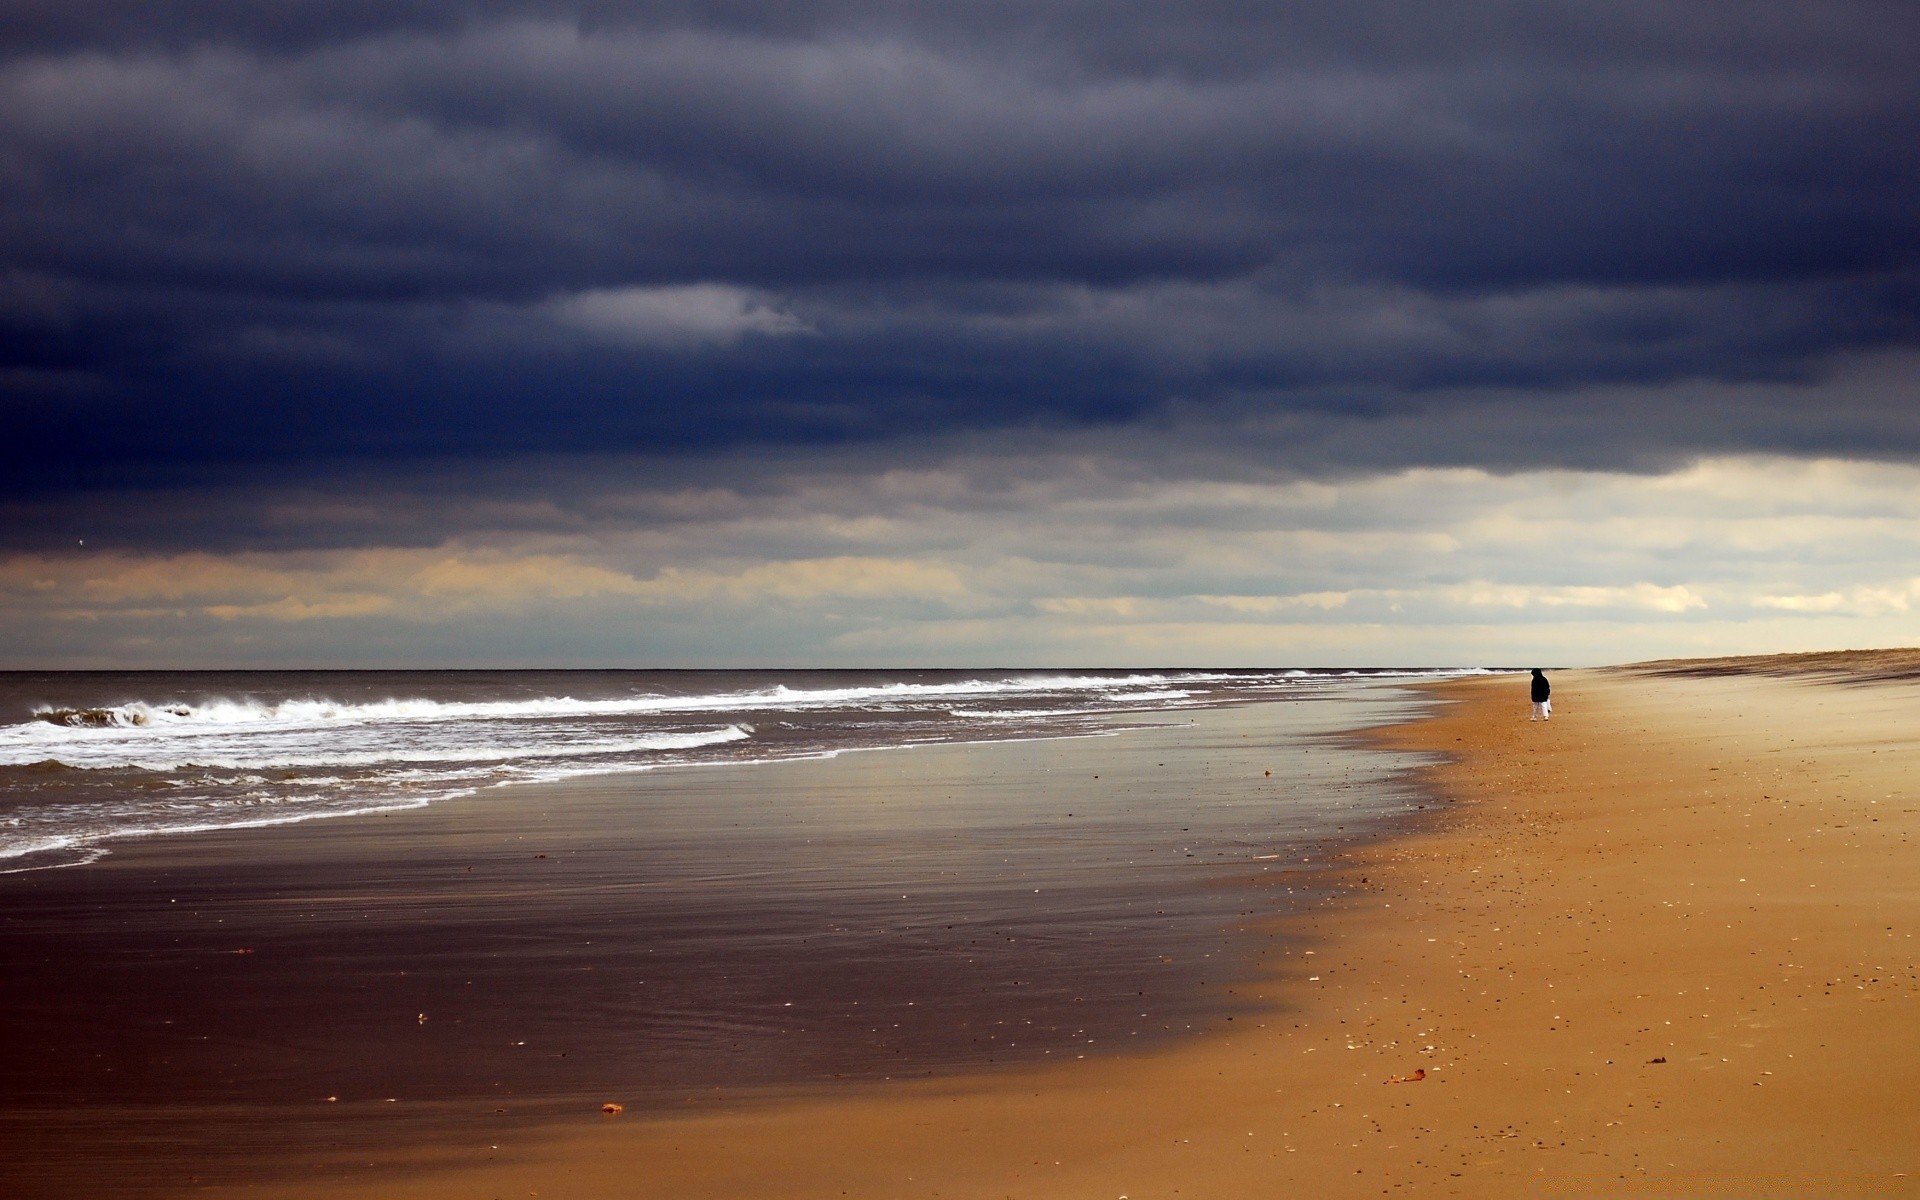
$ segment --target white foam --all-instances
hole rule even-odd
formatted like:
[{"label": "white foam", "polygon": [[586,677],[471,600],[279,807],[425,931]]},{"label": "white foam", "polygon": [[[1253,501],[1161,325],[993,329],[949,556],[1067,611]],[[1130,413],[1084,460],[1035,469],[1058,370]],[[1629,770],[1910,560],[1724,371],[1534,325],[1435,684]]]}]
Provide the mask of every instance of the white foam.
[{"label": "white foam", "polygon": [[5,727],[0,733],[32,732],[34,724],[76,735],[110,735],[119,730],[167,731],[231,726],[284,728],[391,722],[413,723],[456,720],[492,720],[688,712],[834,708],[889,701],[1076,690],[1109,691],[1165,683],[1164,675],[1138,675],[1123,677],[1036,676],[1001,680],[966,680],[935,684],[903,683],[822,689],[798,689],[780,685],[755,691],[681,696],[655,695],[592,699],[564,696],[502,701],[439,701],[421,698],[398,698],[367,702],[343,702],[317,698],[271,701],[218,699],[200,703],[132,701],[119,705],[79,710],[37,707],[38,722]]},{"label": "white foam", "polygon": [[1085,716],[1091,716],[1112,710],[1081,707],[1060,709],[1001,709],[951,708],[946,711],[952,716],[964,718],[1021,719]]},{"label": "white foam", "polygon": [[[199,769],[249,770],[330,767],[373,767],[444,763],[508,763],[525,759],[587,758],[688,749],[743,740],[751,736],[747,727],[731,725],[718,729],[654,734],[625,738],[581,738],[551,737],[510,742],[493,739],[469,742],[443,737],[422,745],[387,738],[362,740],[356,749],[335,749],[329,742],[309,738],[220,736],[186,741],[174,739],[63,746],[56,761],[67,767],[86,770],[131,768],[159,772]],[[44,759],[13,759],[0,749],[0,764],[19,765]]]}]

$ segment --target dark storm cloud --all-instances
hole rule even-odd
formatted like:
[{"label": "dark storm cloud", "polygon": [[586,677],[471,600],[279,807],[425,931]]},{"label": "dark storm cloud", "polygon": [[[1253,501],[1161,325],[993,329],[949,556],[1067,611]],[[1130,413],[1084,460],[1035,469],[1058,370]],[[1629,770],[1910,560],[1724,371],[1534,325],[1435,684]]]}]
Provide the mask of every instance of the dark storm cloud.
[{"label": "dark storm cloud", "polygon": [[1029,425],[1064,428],[1191,420],[1273,431],[1260,448],[1297,466],[1434,462],[1627,464],[1720,448],[1920,455],[1920,416],[1899,385],[1847,394],[1839,424],[1796,410],[1780,388],[1591,412],[1554,398],[1607,387],[1807,380],[1920,337],[1920,13],[1903,4],[1080,5],[732,4],[208,4],[11,6],[0,76],[0,370],[8,487],[19,490],[189,478],[259,462],[386,463],[535,452],[701,454],[737,444],[830,444]]}]

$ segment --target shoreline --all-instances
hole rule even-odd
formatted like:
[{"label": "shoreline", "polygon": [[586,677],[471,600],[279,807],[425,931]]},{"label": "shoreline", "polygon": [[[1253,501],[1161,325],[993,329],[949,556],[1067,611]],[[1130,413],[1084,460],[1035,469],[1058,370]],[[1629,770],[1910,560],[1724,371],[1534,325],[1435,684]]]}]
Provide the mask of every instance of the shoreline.
[{"label": "shoreline", "polygon": [[[1286,929],[1245,930],[1246,916],[1319,894],[1329,847],[1416,805],[1403,784],[1365,785],[1394,760],[1349,749],[1351,724],[1422,703],[1397,692],[1327,707],[1290,700],[1182,712],[1122,736],[925,745],[911,752],[577,779],[384,814],[136,842],[97,864],[9,877],[3,929],[21,978],[55,972],[11,1007],[28,1047],[14,1056],[12,1102],[0,1110],[0,1156],[49,1176],[31,1195],[161,1195],[243,1180],[281,1192],[309,1178],[377,1177],[376,1193],[413,1173],[412,1152],[445,1163],[444,1147],[527,1143],[616,1098],[630,1122],[678,1107],[768,1110],[815,1095],[883,1087],[899,1052],[941,1082],[1003,1077],[1064,1056],[1120,1057],[1244,1015],[1253,963],[1288,938]],[[915,860],[934,841],[868,870],[870,825],[961,833],[978,854],[1033,841],[1047,905],[1026,910]],[[655,920],[755,930],[753,961],[687,960]],[[807,960],[808,913],[741,908],[756,895],[788,895],[823,914],[810,928],[842,928],[836,976]],[[1011,942],[971,972],[938,945],[969,934],[913,931],[933,917]],[[690,913],[659,909],[649,889],[682,878],[676,844],[703,847]],[[863,908],[862,891],[898,877],[948,889],[949,900],[904,910],[890,894]],[[1196,844],[1182,827],[1186,795],[1243,811]],[[660,1021],[714,1027],[701,1043],[633,1054]],[[815,842],[805,861],[784,861],[799,828]],[[1145,1001],[1118,1000],[1113,986],[1136,976]],[[737,813],[721,828],[700,815],[718,808]],[[36,1141],[49,1150],[39,1167],[21,1156]],[[811,1042],[783,1037],[789,1012]],[[990,825],[966,824],[968,810],[999,814]],[[868,930],[868,922],[905,919],[904,930]],[[65,1002],[84,1010],[77,1019],[46,1011]]]},{"label": "shoreline", "polygon": [[[275,805],[276,815],[148,828],[137,825],[75,837],[57,836],[53,843],[0,853],[0,876],[91,865],[113,855],[115,846],[132,846],[154,838],[226,834],[337,819],[353,819],[409,812],[498,793],[500,789],[566,787],[576,784],[608,784],[613,780],[695,768],[762,768],[794,763],[828,761],[854,753],[946,747],[982,746],[1111,737],[1132,731],[1149,731],[1190,714],[1263,703],[1296,704],[1328,698],[1312,689],[1295,694],[1222,699],[1192,707],[1116,709],[1106,713],[1075,713],[1097,723],[1062,729],[1038,729],[1016,734],[990,734],[982,727],[978,735],[911,739],[784,752],[772,749],[742,757],[588,766],[485,783],[461,784],[442,791],[365,800],[351,806],[313,811],[277,811],[287,804]],[[1370,684],[1411,691],[1422,679],[1402,676],[1399,667],[1323,675],[1321,684]],[[415,672],[339,672],[358,678],[379,674],[410,675]],[[273,676],[316,674],[309,672],[261,672]],[[218,677],[235,675],[235,671],[197,673]],[[29,672],[0,672],[0,677],[36,674]],[[191,675],[195,672],[152,672],[169,676]],[[99,672],[110,677],[139,672]],[[476,675],[499,675],[498,671],[476,671]],[[28,764],[27,771],[42,768],[47,764]],[[442,676],[461,672],[436,671],[429,674]],[[529,675],[550,675],[554,672],[531,671]],[[1484,673],[1484,668],[1462,673]]]},{"label": "shoreline", "polygon": [[[1920,687],[1887,681],[1859,688],[1745,676],[1709,679],[1594,671],[1557,673],[1555,721],[1530,727],[1510,682],[1452,682],[1427,689],[1455,702],[1442,713],[1380,734],[1385,745],[1453,755],[1427,772],[1449,802],[1417,831],[1352,848],[1344,858],[1349,891],[1309,916],[1292,952],[1261,980],[1262,1013],[1223,1032],[1125,1059],[800,1098],[765,1111],[693,1114],[647,1121],[588,1119],[499,1151],[440,1147],[442,1162],[383,1195],[427,1199],[459,1195],[792,1197],[903,1196],[1129,1197],[1311,1195],[1920,1196],[1920,1154],[1910,1128],[1920,1105],[1919,885],[1912,883],[1920,804],[1910,782]],[[366,1194],[345,1182],[287,1190],[289,1197]]]}]

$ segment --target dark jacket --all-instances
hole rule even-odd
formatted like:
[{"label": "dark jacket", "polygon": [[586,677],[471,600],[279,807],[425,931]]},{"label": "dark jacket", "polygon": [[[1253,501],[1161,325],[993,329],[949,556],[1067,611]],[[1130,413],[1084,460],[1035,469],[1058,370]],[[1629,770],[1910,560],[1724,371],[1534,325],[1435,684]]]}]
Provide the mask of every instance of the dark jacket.
[{"label": "dark jacket", "polygon": [[1546,702],[1550,698],[1551,688],[1547,679],[1541,671],[1537,669],[1532,672],[1531,687],[1531,698],[1534,703]]}]

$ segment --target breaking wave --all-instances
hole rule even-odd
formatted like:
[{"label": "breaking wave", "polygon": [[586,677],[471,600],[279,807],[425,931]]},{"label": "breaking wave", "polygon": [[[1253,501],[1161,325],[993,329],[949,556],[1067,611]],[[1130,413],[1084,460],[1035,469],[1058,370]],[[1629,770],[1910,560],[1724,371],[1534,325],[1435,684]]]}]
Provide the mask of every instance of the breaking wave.
[{"label": "breaking wave", "polygon": [[13,696],[13,723],[0,725],[0,857],[11,870],[94,862],[113,839],[276,824],[415,807],[508,784],[655,770],[659,767],[794,760],[858,750],[1004,738],[1075,736],[1113,731],[1133,716],[1461,671],[1198,671],[940,673],[810,672],[452,672],[119,676],[88,683],[59,681],[61,698]]},{"label": "breaking wave", "polygon": [[800,689],[782,685],[742,692],[674,696],[655,695],[586,699],[567,696],[495,701],[439,701],[422,697],[353,702],[311,698],[270,701],[221,699],[196,703],[131,701],[110,706],[77,708],[39,706],[32,711],[37,721],[75,729],[165,729],[174,727],[343,725],[364,723],[487,720],[787,709],[802,710],[1044,692],[1118,692],[1166,683],[1165,675],[1040,676],[1003,680],[968,680],[937,684],[897,683],[859,687]]}]

